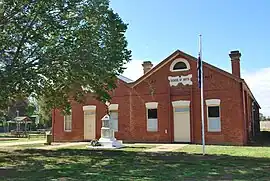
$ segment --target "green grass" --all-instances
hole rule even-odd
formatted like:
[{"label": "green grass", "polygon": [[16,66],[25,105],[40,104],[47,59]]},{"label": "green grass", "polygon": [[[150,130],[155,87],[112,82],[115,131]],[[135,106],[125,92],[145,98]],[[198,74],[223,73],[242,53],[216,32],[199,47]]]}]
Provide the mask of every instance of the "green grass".
[{"label": "green grass", "polygon": [[[240,146],[222,146],[206,145],[205,149],[207,155],[213,155],[224,156],[224,155],[245,157],[258,158],[269,158],[270,160],[270,147],[258,147],[256,146],[252,147],[244,146],[246,147]],[[202,146],[200,145],[189,145],[185,147],[177,151],[188,153],[191,154],[201,154],[202,152]]]},{"label": "green grass", "polygon": [[177,152],[155,153],[142,152],[142,150],[153,147],[153,145],[132,145],[129,147],[118,150],[86,150],[85,146],[77,147],[71,147],[67,149],[49,150],[26,149],[11,151],[0,151],[0,180],[22,181],[31,180],[66,180],[99,180],[103,181],[110,180],[161,180],[237,180],[269,180],[270,176],[270,147],[254,147],[206,146],[207,155],[201,156],[201,147],[196,145],[186,146]]},{"label": "green grass", "polygon": [[[36,135],[30,134],[30,137],[28,138],[18,138],[13,135],[12,135],[9,133],[0,133],[0,145],[1,147],[1,143],[5,143],[20,142],[24,142],[33,141],[44,140],[46,139],[44,135],[40,134],[34,134]],[[8,140],[9,138],[11,140]],[[6,138],[7,140],[5,140]]]},{"label": "green grass", "polygon": [[10,151],[10,152],[15,150],[30,149],[42,147],[43,147],[47,146],[43,144],[45,143],[39,143],[33,144],[29,143],[29,144],[18,145],[14,146],[8,146],[2,147],[1,146],[0,151]]},{"label": "green grass", "polygon": [[3,143],[13,142],[21,140],[18,138],[0,138],[0,144]]},{"label": "green grass", "polygon": [[3,137],[10,136],[10,133],[0,133],[0,137]]},{"label": "green grass", "polygon": [[155,145],[148,145],[138,144],[140,145],[135,144],[133,145],[129,145],[121,149],[122,151],[126,151],[137,152],[144,151],[144,150],[156,147]]},{"label": "green grass", "polygon": [[39,136],[35,137],[30,137],[30,139],[26,138],[19,138],[15,140],[0,140],[0,145],[1,147],[1,143],[5,143],[20,142],[28,142],[35,141],[44,140],[45,142],[46,138],[43,136]]},{"label": "green grass", "polygon": [[30,144],[18,145],[17,144],[16,149],[20,149],[24,148],[27,149],[40,147],[47,146],[43,144],[45,143],[38,143],[36,144]]},{"label": "green grass", "polygon": [[[128,145],[122,148],[118,149],[113,149],[110,151],[120,151],[118,150],[125,151],[134,151],[132,152],[142,151],[146,149],[149,149],[157,146],[153,145],[145,144],[128,144]],[[72,146],[67,147],[63,148],[59,148],[62,149],[66,149],[85,150],[89,144],[84,144],[86,145]],[[96,149],[89,149],[91,151]]]}]

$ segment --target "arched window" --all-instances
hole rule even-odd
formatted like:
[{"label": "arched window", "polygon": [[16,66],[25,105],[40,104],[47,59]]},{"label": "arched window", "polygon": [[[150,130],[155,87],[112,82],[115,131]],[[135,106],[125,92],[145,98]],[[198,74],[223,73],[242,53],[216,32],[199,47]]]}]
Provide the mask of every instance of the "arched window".
[{"label": "arched window", "polygon": [[187,69],[187,65],[183,62],[178,62],[174,65],[173,70],[176,70]]},{"label": "arched window", "polygon": [[176,59],[172,62],[172,63],[170,67],[170,71],[174,72],[179,71],[186,71],[190,69],[190,67],[189,63],[186,59],[180,58]]}]

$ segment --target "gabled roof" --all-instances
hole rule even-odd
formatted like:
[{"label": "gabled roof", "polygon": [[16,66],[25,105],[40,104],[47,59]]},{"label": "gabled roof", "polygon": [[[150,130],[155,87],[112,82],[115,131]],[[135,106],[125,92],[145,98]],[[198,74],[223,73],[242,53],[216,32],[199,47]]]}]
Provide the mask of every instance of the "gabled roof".
[{"label": "gabled roof", "polygon": [[[179,50],[177,50],[174,52],[158,64],[150,70],[135,81],[123,81],[130,84],[131,87],[134,87],[139,84],[144,80],[150,76],[161,68],[169,62],[174,59],[179,55],[190,60],[197,62],[197,58],[190,55],[186,53]],[[242,79],[232,74],[221,69],[217,67],[207,63],[203,61],[203,66],[205,66],[224,75],[225,76],[235,80],[235,81],[243,83],[247,88],[251,96],[258,106],[260,107],[260,106],[253,95],[246,82]],[[129,79],[125,77],[126,79],[131,80]],[[124,77],[123,75],[122,77]]]},{"label": "gabled roof", "polygon": [[[132,86],[133,87],[134,87],[140,83],[145,79],[161,68],[169,62],[174,59],[179,55],[183,57],[193,61],[197,61],[197,58],[194,57],[179,50],[177,50],[174,52],[173,53],[158,64],[145,74],[140,77],[140,78],[136,80]],[[215,70],[221,73],[226,76],[231,78],[239,82],[241,81],[240,78],[237,77],[232,74],[225,71],[219,68],[207,63],[203,61],[203,65],[213,70]]]},{"label": "gabled roof", "polygon": [[14,118],[15,121],[20,121],[18,122],[22,121],[26,121],[31,119],[30,118],[26,116],[19,116]]},{"label": "gabled roof", "polygon": [[180,51],[178,50],[177,50],[165,59],[155,66],[150,70],[146,73],[142,75],[139,79],[136,80],[132,86],[133,87],[137,85],[145,79],[151,75],[162,67],[168,62],[173,59],[177,56],[178,56]]},{"label": "gabled roof", "polygon": [[19,117],[15,117],[14,120],[11,120],[7,122],[9,123],[31,123],[32,122],[30,118],[26,116],[17,116]]}]

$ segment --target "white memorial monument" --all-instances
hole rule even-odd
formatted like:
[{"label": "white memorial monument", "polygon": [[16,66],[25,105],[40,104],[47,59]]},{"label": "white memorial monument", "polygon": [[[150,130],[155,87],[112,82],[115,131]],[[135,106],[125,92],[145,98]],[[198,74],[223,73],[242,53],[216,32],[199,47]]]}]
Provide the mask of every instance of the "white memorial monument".
[{"label": "white memorial monument", "polygon": [[99,142],[103,147],[108,148],[118,148],[123,147],[122,142],[116,140],[116,138],[114,136],[114,130],[111,128],[110,117],[107,113],[102,119],[101,137],[99,140]]},{"label": "white memorial monument", "polygon": [[101,134],[101,138],[97,141],[102,145],[100,146],[88,146],[88,148],[119,148],[124,147],[124,146],[121,141],[116,140],[116,138],[114,136],[114,131],[111,127],[111,122],[109,114],[108,107],[110,103],[106,102],[107,110],[107,114],[101,119],[102,123]]}]

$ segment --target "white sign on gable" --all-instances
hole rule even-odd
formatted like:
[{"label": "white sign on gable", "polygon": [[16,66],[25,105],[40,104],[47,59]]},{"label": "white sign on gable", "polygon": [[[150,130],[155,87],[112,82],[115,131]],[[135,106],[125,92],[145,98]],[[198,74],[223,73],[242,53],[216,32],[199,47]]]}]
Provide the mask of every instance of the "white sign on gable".
[{"label": "white sign on gable", "polygon": [[172,86],[176,86],[180,83],[182,83],[184,85],[192,85],[192,80],[191,82],[192,76],[192,74],[188,74],[190,75],[182,76],[176,76],[172,77],[174,76],[169,76],[168,79],[171,87]]}]

